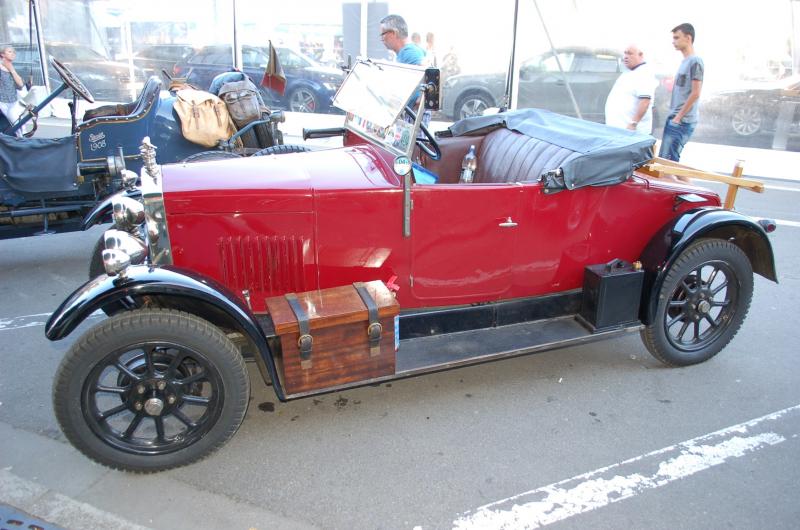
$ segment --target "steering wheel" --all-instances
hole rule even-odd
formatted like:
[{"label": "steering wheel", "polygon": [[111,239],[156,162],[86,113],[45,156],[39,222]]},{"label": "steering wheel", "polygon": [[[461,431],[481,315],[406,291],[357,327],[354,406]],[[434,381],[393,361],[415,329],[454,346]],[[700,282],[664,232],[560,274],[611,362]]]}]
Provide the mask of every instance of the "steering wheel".
[{"label": "steering wheel", "polygon": [[65,65],[55,58],[51,58],[51,63],[65,84],[77,95],[89,103],[94,103],[94,98],[90,91],[85,86]]},{"label": "steering wheel", "polygon": [[[433,160],[439,160],[441,157],[441,150],[439,145],[434,136],[427,128],[424,124],[420,123],[420,128],[426,138],[416,138],[415,141],[421,150]],[[405,107],[405,111],[412,120],[416,121],[416,114],[407,104]]]}]

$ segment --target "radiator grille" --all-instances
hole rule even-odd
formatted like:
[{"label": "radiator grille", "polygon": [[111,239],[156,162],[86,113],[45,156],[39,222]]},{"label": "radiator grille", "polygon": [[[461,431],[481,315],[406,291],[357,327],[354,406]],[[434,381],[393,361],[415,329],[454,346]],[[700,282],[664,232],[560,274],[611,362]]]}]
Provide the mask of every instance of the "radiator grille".
[{"label": "radiator grille", "polygon": [[305,238],[290,236],[245,236],[221,238],[218,242],[219,258],[225,284],[238,291],[246,289],[252,292],[259,292],[268,296],[288,292],[306,291],[303,271],[304,265],[304,247],[307,241]]}]

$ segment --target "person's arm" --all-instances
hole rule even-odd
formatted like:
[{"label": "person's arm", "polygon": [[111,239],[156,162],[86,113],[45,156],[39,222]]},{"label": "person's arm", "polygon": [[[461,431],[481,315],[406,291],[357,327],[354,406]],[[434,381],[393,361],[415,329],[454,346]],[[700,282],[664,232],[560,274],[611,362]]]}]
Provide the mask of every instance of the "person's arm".
[{"label": "person's arm", "polygon": [[636,130],[637,125],[641,120],[645,114],[651,102],[651,98],[647,97],[642,97],[638,99],[637,106],[633,117],[631,122],[627,125],[627,129],[632,130]]},{"label": "person's arm", "polygon": [[21,89],[24,85],[24,84],[21,78],[14,68],[12,63],[8,60],[4,59],[3,61],[3,65],[6,69],[11,74],[17,88],[17,89]]},{"label": "person's arm", "polygon": [[694,104],[700,97],[703,80],[692,80],[692,88],[689,96],[679,112],[672,120],[675,125],[680,124],[681,120],[686,113],[688,113]]}]

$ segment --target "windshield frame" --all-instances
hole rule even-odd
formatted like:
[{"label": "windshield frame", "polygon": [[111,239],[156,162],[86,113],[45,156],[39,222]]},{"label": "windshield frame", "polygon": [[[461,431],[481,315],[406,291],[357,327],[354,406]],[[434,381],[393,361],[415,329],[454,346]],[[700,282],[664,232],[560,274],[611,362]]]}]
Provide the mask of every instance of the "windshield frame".
[{"label": "windshield frame", "polygon": [[[381,148],[385,149],[398,156],[402,155],[411,156],[419,130],[424,102],[420,89],[425,77],[425,68],[419,66],[368,60],[359,60],[353,67],[337,92],[333,99],[333,105],[345,112],[345,128]],[[405,105],[411,105],[416,113],[416,119],[412,122],[406,119]],[[412,102],[416,93],[421,94]]]}]

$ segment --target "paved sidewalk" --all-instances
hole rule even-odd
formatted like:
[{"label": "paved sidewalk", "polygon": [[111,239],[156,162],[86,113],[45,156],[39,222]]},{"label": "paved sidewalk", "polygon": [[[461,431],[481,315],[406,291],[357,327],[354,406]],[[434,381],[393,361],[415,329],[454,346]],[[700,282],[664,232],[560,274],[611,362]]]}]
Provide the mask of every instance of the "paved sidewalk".
[{"label": "paved sidewalk", "polygon": [[[90,462],[68,444],[0,422],[0,438],[3,442],[3,449],[0,453],[0,502],[54,524],[74,530],[103,528],[109,530],[142,530],[148,528],[193,529],[202,528],[254,529],[258,528],[309,529],[314,527],[283,517],[264,508],[200,490],[174,478],[174,472],[140,475],[114,471]],[[264,499],[264,506],[268,506],[271,499]]]}]

